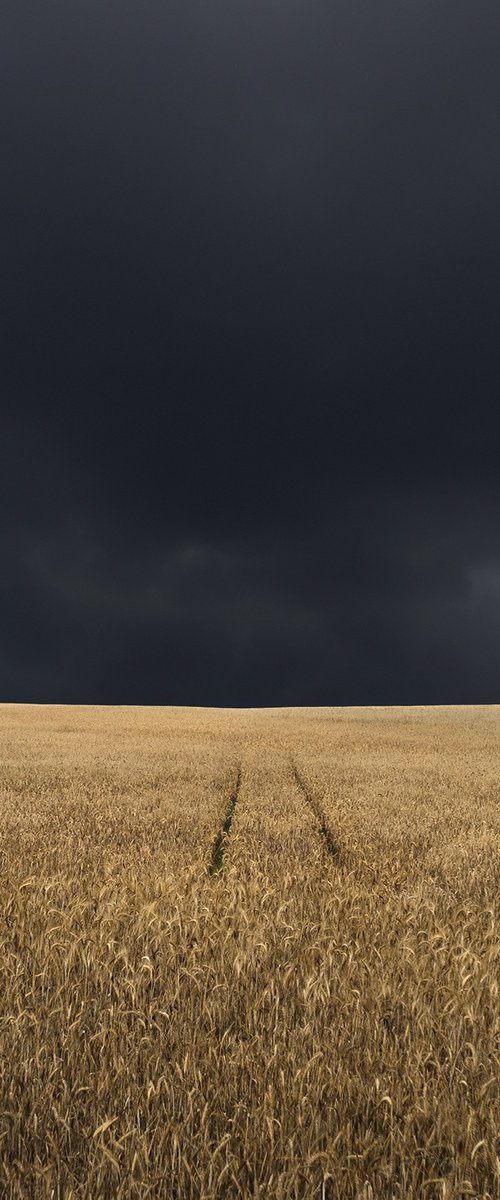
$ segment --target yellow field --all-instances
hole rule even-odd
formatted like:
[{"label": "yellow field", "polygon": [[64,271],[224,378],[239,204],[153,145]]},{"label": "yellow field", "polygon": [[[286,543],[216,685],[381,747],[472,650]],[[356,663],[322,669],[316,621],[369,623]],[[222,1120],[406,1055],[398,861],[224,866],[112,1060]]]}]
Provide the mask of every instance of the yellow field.
[{"label": "yellow field", "polygon": [[[220,710],[3,705],[0,709],[1,775],[0,1197],[57,1200],[263,1198],[275,1200],[420,1200],[499,1197],[499,940],[496,909],[500,890],[500,708]],[[215,844],[231,805],[235,810],[230,830]]]}]

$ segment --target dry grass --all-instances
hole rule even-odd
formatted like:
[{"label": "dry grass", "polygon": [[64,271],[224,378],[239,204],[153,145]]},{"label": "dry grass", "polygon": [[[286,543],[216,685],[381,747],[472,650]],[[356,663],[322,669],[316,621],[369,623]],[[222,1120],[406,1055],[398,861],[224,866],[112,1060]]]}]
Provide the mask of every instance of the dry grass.
[{"label": "dry grass", "polygon": [[[247,1197],[288,1200],[407,1200],[499,1197],[499,943],[497,920],[500,833],[499,790],[500,708],[302,710],[223,712],[201,710],[3,706],[0,710],[1,802],[0,1195],[38,1200]],[[208,874],[217,833],[223,824],[239,770],[241,782],[221,873]]]}]

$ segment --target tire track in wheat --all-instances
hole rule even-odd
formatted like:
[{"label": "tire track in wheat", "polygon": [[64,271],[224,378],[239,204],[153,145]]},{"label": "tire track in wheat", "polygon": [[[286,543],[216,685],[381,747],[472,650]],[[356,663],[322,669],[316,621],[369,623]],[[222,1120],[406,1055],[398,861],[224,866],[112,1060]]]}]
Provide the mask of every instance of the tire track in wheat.
[{"label": "tire track in wheat", "polygon": [[315,817],[318,824],[319,831],[322,837],[326,851],[335,862],[340,863],[340,848],[336,841],[327,819],[325,812],[317,798],[310,792],[300,774],[293,760],[290,759],[293,776],[302,794],[305,801],[311,809]]},{"label": "tire track in wheat", "polygon": [[241,782],[241,767],[238,767],[236,779],[230,798],[224,822],[217,834],[214,842],[211,860],[208,870],[209,875],[219,874],[223,869],[228,838],[230,831],[238,798]]}]

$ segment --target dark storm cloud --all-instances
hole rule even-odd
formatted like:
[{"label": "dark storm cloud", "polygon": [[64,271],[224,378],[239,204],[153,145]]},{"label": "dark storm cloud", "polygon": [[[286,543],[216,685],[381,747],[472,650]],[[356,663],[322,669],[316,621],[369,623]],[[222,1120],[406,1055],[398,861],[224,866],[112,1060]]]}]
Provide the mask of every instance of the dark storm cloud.
[{"label": "dark storm cloud", "polygon": [[500,159],[499,9],[482,3],[242,3],[36,3],[17,6],[4,5],[0,66],[7,165],[2,266],[4,303],[2,484],[4,517],[2,654],[4,698],[203,703],[328,703],[496,699],[500,664],[497,444]]}]

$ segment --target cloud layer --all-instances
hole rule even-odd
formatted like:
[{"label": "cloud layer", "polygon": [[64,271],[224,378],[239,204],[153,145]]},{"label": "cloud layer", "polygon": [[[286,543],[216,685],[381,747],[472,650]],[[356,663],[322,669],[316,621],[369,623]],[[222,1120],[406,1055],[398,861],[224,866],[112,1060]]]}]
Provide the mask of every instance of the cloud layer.
[{"label": "cloud layer", "polygon": [[500,666],[498,416],[500,21],[497,8],[461,2],[257,3],[92,3],[15,6],[8,0],[3,15],[1,74],[9,117],[3,373],[5,416],[1,450],[3,501],[2,699],[219,704],[380,703],[496,700]]}]

